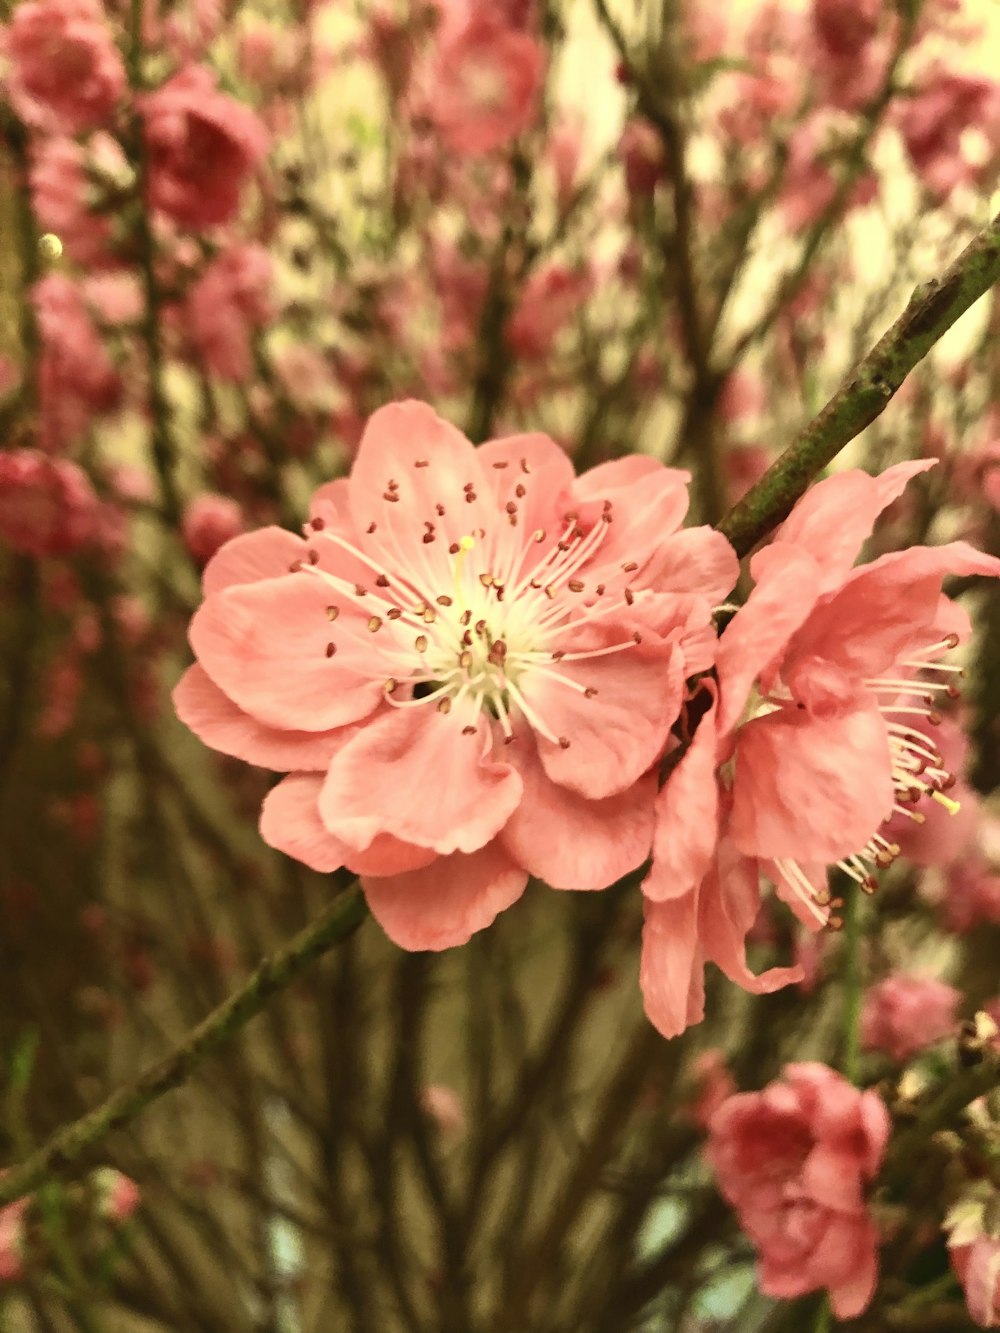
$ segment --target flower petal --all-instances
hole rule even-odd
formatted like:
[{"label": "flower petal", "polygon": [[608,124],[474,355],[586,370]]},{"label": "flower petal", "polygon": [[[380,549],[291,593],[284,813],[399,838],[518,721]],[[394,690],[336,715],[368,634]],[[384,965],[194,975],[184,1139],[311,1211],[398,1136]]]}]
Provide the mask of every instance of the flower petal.
[{"label": "flower petal", "polygon": [[820,570],[810,555],[791,546],[773,545],[757,553],[750,565],[757,583],[746,602],[720,637],[716,658],[721,695],[718,723],[720,735],[725,735],[736,723],[744,709],[753,681],[782,651],[793,634],[807,617],[815,604],[820,584]]},{"label": "flower petal", "polygon": [[[683,656],[673,648],[642,645],[579,661],[564,659],[551,672],[526,674],[521,687],[525,702],[557,741],[538,735],[539,753],[551,780],[592,800],[614,795],[633,785],[659,758],[680,708],[683,685]],[[597,691],[589,699],[584,690]]]},{"label": "flower petal", "polygon": [[680,897],[698,887],[707,872],[718,841],[718,784],[716,774],[716,691],[711,685],[712,699],[708,712],[701,718],[691,744],[656,797],[656,825],[651,869],[643,883],[643,893],[654,902]]},{"label": "flower petal", "polygon": [[708,527],[703,526],[679,530],[666,539],[647,573],[648,583],[654,590],[701,594],[714,605],[722,602],[735,586],[739,575],[739,562],[735,552],[723,535]]},{"label": "flower petal", "polygon": [[893,808],[894,790],[886,724],[876,708],[859,709],[831,721],[811,717],[800,709],[783,709],[751,721],[737,731],[730,835],[738,848],[747,855],[768,859],[785,858],[829,864],[860,850]]},{"label": "flower petal", "polygon": [[679,1035],[690,1025],[701,1020],[704,1013],[703,961],[698,939],[698,894],[696,890],[679,898],[659,903],[644,898],[644,920],[640,969],[640,983],[646,1016],[663,1036],[669,1038]]},{"label": "flower petal", "polygon": [[171,695],[179,720],[211,748],[253,764],[283,772],[325,769],[333,753],[347,737],[344,729],[321,732],[286,730],[266,726],[243,711],[218,687],[197,662],[185,672]]},{"label": "flower petal", "polygon": [[219,548],[206,565],[201,578],[206,597],[229,587],[284,576],[289,572],[290,565],[304,557],[308,545],[301,536],[275,526],[267,527],[234,537]]},{"label": "flower petal", "polygon": [[922,459],[894,465],[875,477],[856,469],[838,473],[815,484],[798,502],[776,534],[776,542],[792,544],[810,553],[821,570],[821,593],[836,587],[851,568],[881,512],[900,496],[911,479],[935,465],[935,459]]},{"label": "flower petal", "polygon": [[752,994],[768,994],[802,979],[803,971],[800,965],[770,968],[758,975],[749,970],[746,958],[746,939],[757,918],[760,905],[759,878],[756,862],[740,855],[728,837],[720,843],[717,857],[702,888],[699,904],[699,926],[704,954],[731,980]]},{"label": "flower petal", "polygon": [[325,828],[320,818],[318,804],[323,778],[314,773],[296,773],[288,776],[271,789],[263,803],[260,820],[260,834],[267,844],[321,873],[332,873],[343,865],[348,849]]},{"label": "flower petal", "polygon": [[521,802],[502,830],[499,839],[516,862],[553,888],[576,890],[604,889],[641,864],[648,856],[653,833],[653,804],[656,791],[656,773],[648,773],[624,792],[599,800],[589,800],[551,781],[541,763],[533,739],[521,735],[506,753],[521,776],[525,788]]},{"label": "flower petal", "polygon": [[521,898],[529,875],[515,864],[495,841],[470,854],[456,853],[438,858],[425,868],[385,878],[362,878],[362,885],[371,911],[390,939],[400,947],[410,950],[439,950],[465,944],[472,934],[489,926],[498,914]]},{"label": "flower petal", "polygon": [[446,855],[456,851],[470,853],[489,842],[508,819],[521,799],[522,781],[510,764],[497,762],[483,754],[491,739],[486,721],[479,716],[476,735],[463,735],[463,726],[470,725],[469,714],[458,707],[443,715],[432,705],[390,708],[362,729],[338,752],[329,768],[319,806],[325,825],[351,846],[364,850],[379,833],[388,833],[401,840]]},{"label": "flower petal", "polygon": [[[194,615],[188,635],[197,658],[212,680],[241,708],[272,727],[317,732],[355,722],[371,714],[382,699],[384,683],[391,671],[383,665],[373,636],[364,633],[364,621],[350,604],[342,603],[336,624],[331,624],[326,608],[340,600],[321,578],[302,572],[229,588],[208,598]],[[329,643],[335,644],[335,655],[327,656]]]}]

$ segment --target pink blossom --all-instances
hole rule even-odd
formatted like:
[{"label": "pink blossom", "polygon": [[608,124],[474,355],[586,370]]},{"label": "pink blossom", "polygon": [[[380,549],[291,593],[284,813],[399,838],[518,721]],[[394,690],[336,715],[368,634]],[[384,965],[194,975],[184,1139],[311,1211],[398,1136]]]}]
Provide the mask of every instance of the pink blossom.
[{"label": "pink blossom", "polygon": [[265,325],[275,314],[272,295],[273,265],[268,251],[259,244],[241,244],[224,251],[208,265],[188,294],[187,306],[191,335],[206,369],[221,379],[244,383],[249,378],[252,368],[250,337],[252,331]]},{"label": "pink blossom", "polygon": [[181,521],[181,530],[185,545],[195,561],[204,565],[221,546],[244,531],[244,519],[239,505],[229,497],[215,494],[202,494],[190,501],[185,508]]},{"label": "pink blossom", "polygon": [[439,949],[462,943],[521,896],[530,873],[561,889],[602,889],[642,862],[650,845],[657,764],[681,705],[684,678],[712,664],[711,608],[733,584],[737,562],[726,541],[706,528],[676,531],[687,506],[686,475],[639,456],[605,464],[576,479],[565,452],[540,433],[492,441],[477,449],[423,404],[411,402],[384,407],[370,419],[349,477],[317,491],[305,540],[274,527],[238,538],[219,551],[204,571],[205,600],[189,633],[197,659],[173,695],[180,718],[214,748],[290,774],[265,799],[261,822],[264,840],[324,873],[345,865],[360,875],[372,912],[393,940],[407,949]]},{"label": "pink blossom", "polygon": [[141,1192],[135,1181],[114,1168],[102,1167],[94,1172],[92,1178],[98,1190],[98,1206],[101,1213],[113,1222],[120,1223],[126,1221],[135,1213],[141,1202]]},{"label": "pink blossom", "polygon": [[544,64],[543,49],[535,37],[506,24],[501,13],[489,6],[474,7],[465,22],[455,29],[447,23],[428,76],[429,91],[426,112],[448,150],[462,155],[479,156],[503,147],[531,127],[536,118]]},{"label": "pink blossom", "polygon": [[64,449],[81,435],[95,415],[110,411],[118,405],[122,391],[121,379],[94,324],[79,286],[63,273],[51,272],[36,283],[31,296],[42,344],[37,373],[42,422],[40,442],[43,447],[54,451]]},{"label": "pink blossom", "polygon": [[814,29],[829,54],[836,59],[857,59],[877,33],[883,12],[881,0],[812,0],[811,17]]},{"label": "pink blossom", "polygon": [[29,0],[15,6],[6,37],[6,52],[11,66],[5,83],[16,112],[29,123],[53,133],[79,134],[108,122],[128,85],[124,64],[96,0]]},{"label": "pink blossom", "polygon": [[632,118],[625,123],[618,145],[618,153],[622,161],[628,193],[632,199],[650,197],[667,172],[667,157],[662,138],[657,130],[648,120]]},{"label": "pink blossom", "polygon": [[594,282],[592,271],[586,267],[573,269],[559,262],[552,262],[532,274],[525,285],[505,331],[507,344],[519,357],[538,358],[548,354],[558,333],[572,318],[593,290]]},{"label": "pink blossom", "polygon": [[252,110],[217,90],[213,74],[203,66],[191,66],[174,75],[166,84],[144,98],[141,104],[149,162],[149,203],[179,224],[198,229],[228,221],[237,213],[245,184],[265,155],[269,144],[266,130]]},{"label": "pink blossom", "polygon": [[27,449],[16,449],[0,453],[0,539],[22,553],[35,556],[62,555],[76,551],[93,537],[99,504],[85,473],[74,463]]},{"label": "pink blossom", "polygon": [[898,123],[912,166],[930,192],[944,201],[955,187],[974,179],[975,171],[963,153],[963,134],[967,129],[977,128],[992,136],[1000,119],[1000,85],[991,79],[958,74],[936,64],[926,74],[912,96],[899,100]]},{"label": "pink blossom", "polygon": [[237,57],[242,77],[265,93],[272,94],[295,86],[303,52],[303,39],[300,31],[283,28],[276,24],[263,21],[256,21],[241,31],[237,48]]},{"label": "pink blossom", "polygon": [[24,1273],[22,1254],[22,1245],[24,1228],[23,1215],[30,1200],[21,1199],[0,1209],[0,1281],[15,1281],[22,1277]]},{"label": "pink blossom", "polygon": [[862,1042],[865,1048],[885,1051],[895,1062],[902,1063],[918,1052],[953,1033],[957,1024],[956,1010],[962,996],[955,988],[936,980],[894,973],[870,988],[866,994],[861,1020]]},{"label": "pink blossom", "polygon": [[953,782],[933,739],[940,718],[926,697],[953,692],[954,666],[944,659],[968,632],[968,617],[940,593],[946,572],[1000,575],[1000,561],[959,542],[892,553],[856,570],[851,564],[879,514],[900,495],[909,479],[933,464],[926,460],[894,466],[876,478],[850,470],[819,483],[798,503],[771,543],[749,562],[756,586],[721,637],[716,656],[718,682],[691,744],[657,797],[657,821],[652,868],[643,885],[647,910],[640,972],[648,1015],[666,1036],[676,1034],[703,1015],[702,964],[711,958],[729,978],[758,993],[799,978],[798,968],[775,968],[756,978],[746,967],[745,940],[759,909],[759,872],[764,871],[806,926],[817,930],[829,917],[826,866],[835,863],[866,892],[874,887],[873,871],[891,863],[901,850],[881,830],[892,814],[922,822],[921,803],[955,808],[945,789]]},{"label": "pink blossom", "polygon": [[462,1102],[457,1093],[450,1087],[440,1084],[432,1084],[424,1087],[420,1094],[421,1109],[433,1120],[441,1132],[449,1136],[459,1136],[465,1129],[466,1119]]},{"label": "pink blossom", "polygon": [[865,1200],[865,1189],[877,1175],[891,1127],[885,1107],[875,1091],[860,1092],[827,1066],[818,1063],[788,1064],[781,1079],[758,1092],[738,1094],[725,1101],[712,1118],[707,1153],[723,1195],[737,1210],[741,1226],[759,1251],[758,1276],[761,1291],[772,1297],[790,1299],[825,1288],[837,1319],[852,1319],[867,1309],[877,1281],[877,1234]]},{"label": "pink blossom", "polygon": [[88,196],[89,187],[85,171],[86,150],[72,138],[52,136],[40,138],[33,145],[29,176],[33,203],[40,227],[59,236],[67,254],[79,264],[89,266],[107,261],[111,234],[111,226],[108,217],[90,210]]},{"label": "pink blossom", "polygon": [[948,1244],[952,1265],[963,1287],[969,1312],[976,1325],[983,1328],[1000,1328],[1000,1238],[994,1225],[987,1225],[987,1211],[996,1216],[998,1204],[996,1192],[985,1183],[973,1187],[969,1195],[952,1209],[945,1222],[945,1228],[950,1234]]}]

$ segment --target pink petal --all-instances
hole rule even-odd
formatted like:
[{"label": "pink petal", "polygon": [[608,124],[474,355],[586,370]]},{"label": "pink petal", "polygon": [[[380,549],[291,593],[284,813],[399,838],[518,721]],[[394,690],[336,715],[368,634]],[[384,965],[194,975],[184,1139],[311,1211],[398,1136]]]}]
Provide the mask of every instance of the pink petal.
[{"label": "pink petal", "polygon": [[[629,788],[658,760],[680,707],[683,684],[683,660],[679,651],[635,645],[622,651],[580,661],[564,660],[558,664],[558,675],[584,688],[578,690],[560,682],[554,674],[534,673],[523,678],[522,692],[527,705],[557,741],[538,735],[539,750],[545,770],[553,781],[592,800],[607,797]],[[582,689],[595,689],[597,694],[587,699]],[[558,743],[559,738],[569,741],[568,748]]]},{"label": "pink petal", "polygon": [[[188,633],[197,658],[210,677],[240,708],[272,727],[317,732],[354,722],[369,715],[383,698],[384,684],[392,670],[382,663],[374,636],[366,634],[361,616],[318,577],[303,572],[226,589],[208,598],[196,612]],[[330,622],[326,609],[332,602],[341,605],[336,623]],[[327,657],[328,644],[335,643],[336,655]]]},{"label": "pink petal", "polygon": [[[855,1237],[852,1261],[847,1268],[844,1277],[835,1285],[829,1287],[830,1303],[834,1314],[838,1320],[852,1320],[867,1310],[875,1291],[878,1276],[877,1237],[874,1228],[866,1216],[853,1222],[858,1233]],[[823,1244],[832,1246],[832,1227]],[[851,1222],[843,1222],[843,1226],[850,1226]]]},{"label": "pink petal", "polygon": [[746,958],[746,939],[758,916],[760,899],[757,864],[739,855],[729,839],[720,842],[717,860],[702,886],[700,901],[699,929],[704,953],[731,980],[752,994],[768,994],[800,980],[803,974],[801,966],[774,967],[758,975],[750,972]]},{"label": "pink petal", "polygon": [[843,1212],[856,1211],[863,1206],[861,1182],[856,1162],[850,1156],[825,1143],[818,1143],[812,1150],[803,1166],[801,1182],[803,1188],[812,1200],[821,1205]]},{"label": "pink petal", "polygon": [[714,605],[721,603],[735,586],[739,575],[739,561],[733,549],[721,534],[708,527],[681,529],[666,539],[648,574],[649,585],[656,590],[701,594]]},{"label": "pink petal", "polygon": [[321,873],[331,873],[343,865],[349,850],[325,828],[320,818],[318,803],[323,780],[318,774],[290,774],[268,792],[263,804],[260,819],[260,834],[267,844]]},{"label": "pink petal", "polygon": [[753,682],[768,664],[783,651],[790,638],[810,613],[817,597],[820,579],[819,568],[809,555],[789,546],[773,545],[757,553],[751,566],[758,584],[721,636],[716,656],[721,695],[718,723],[720,735],[725,735],[736,723],[746,704]]},{"label": "pink petal", "polygon": [[988,1328],[997,1326],[998,1305],[1000,1307],[1000,1244],[989,1236],[983,1235],[971,1245],[963,1280],[968,1308],[974,1320],[982,1327]]},{"label": "pink petal", "polygon": [[954,542],[938,547],[917,547],[890,554],[854,571],[839,590],[819,604],[789,646],[789,657],[821,656],[860,676],[875,676],[884,670],[937,622],[941,582],[947,574],[1000,576],[1000,559],[979,552],[964,542]]},{"label": "pink petal", "polygon": [[282,730],[266,726],[244,712],[215,685],[201,666],[196,663],[185,672],[171,695],[179,720],[211,748],[253,764],[283,772],[325,769],[335,750],[347,737],[343,729],[326,732]]},{"label": "pink petal", "polygon": [[[540,433],[527,433],[489,441],[478,447],[477,454],[497,511],[506,513],[506,504],[511,503],[516,506],[517,527],[526,540],[537,529],[545,529],[552,542],[558,538],[557,526],[565,527],[564,514],[572,507],[570,495],[574,480],[573,465],[564,450],[549,437]],[[547,551],[550,543],[541,543],[542,551]]]},{"label": "pink petal", "polygon": [[610,523],[605,523],[600,548],[586,566],[586,574],[595,581],[603,581],[610,587],[623,582],[622,569],[623,564],[638,565],[627,581],[638,587],[648,586],[649,576],[657,569],[660,551],[666,539],[680,526],[688,506],[687,473],[664,467],[655,460],[635,456],[592,468],[575,482],[573,497],[581,528],[587,533],[599,522],[606,502],[611,502]]},{"label": "pink petal", "polygon": [[203,572],[202,581],[205,595],[209,596],[232,586],[280,577],[287,574],[292,563],[303,558],[308,545],[301,537],[276,526],[269,526],[236,537],[225,543],[209,560]]},{"label": "pink petal", "polygon": [[680,1035],[688,1026],[701,1020],[704,1012],[703,965],[698,936],[698,893],[694,891],[685,896],[660,903],[644,898],[644,921],[640,967],[640,982],[646,1015],[662,1035],[668,1038]]},{"label": "pink petal", "polygon": [[462,735],[463,726],[469,724],[469,714],[459,707],[444,715],[432,705],[391,708],[357,733],[332,761],[319,805],[325,825],[354,848],[365,849],[380,832],[445,855],[457,851],[471,853],[491,841],[513,812],[521,798],[522,780],[511,766],[483,756],[490,741],[488,723],[480,716],[476,735]]},{"label": "pink petal", "polygon": [[362,883],[372,914],[392,941],[407,950],[439,950],[465,944],[472,934],[489,926],[499,913],[520,899],[529,878],[495,841],[470,854],[456,853],[438,858],[425,868],[386,878],[363,878]]},{"label": "pink petal", "polygon": [[737,847],[747,855],[763,858],[787,858],[828,864],[861,850],[895,803],[886,725],[876,708],[855,711],[832,721],[812,718],[802,710],[784,709],[754,720],[739,729],[736,738],[736,761],[730,834]]},{"label": "pink petal", "polygon": [[712,703],[707,713],[702,717],[690,746],[656,797],[656,821],[652,866],[641,888],[648,899],[659,902],[685,895],[699,886],[707,871],[718,841],[718,784],[716,774],[716,692],[711,685]]},{"label": "pink petal", "polygon": [[534,741],[527,736],[519,738],[505,753],[520,774],[524,785],[523,799],[499,835],[502,844],[517,863],[554,888],[576,890],[604,889],[641,864],[648,856],[653,834],[653,804],[656,791],[656,773],[648,773],[624,792],[599,800],[588,800],[551,781],[541,764]]},{"label": "pink petal", "polygon": [[390,876],[423,868],[438,858],[437,854],[431,849],[414,846],[387,834],[378,834],[364,851],[345,849],[345,866],[355,874],[362,876]]},{"label": "pink petal", "polygon": [[858,469],[841,472],[814,485],[797,504],[776,535],[776,541],[795,545],[811,554],[822,572],[821,593],[837,586],[852,566],[881,512],[900,496],[912,477],[934,466],[937,460],[923,459],[898,464],[873,477]]},{"label": "pink petal", "polygon": [[[368,420],[350,476],[350,506],[355,530],[366,535],[366,550],[380,552],[390,572],[431,567],[437,575],[450,574],[449,545],[465,535],[496,524],[498,519],[477,452],[460,431],[437,416],[427,404],[407,400],[381,408]],[[424,545],[423,538],[426,523],[432,524],[436,540]]]}]

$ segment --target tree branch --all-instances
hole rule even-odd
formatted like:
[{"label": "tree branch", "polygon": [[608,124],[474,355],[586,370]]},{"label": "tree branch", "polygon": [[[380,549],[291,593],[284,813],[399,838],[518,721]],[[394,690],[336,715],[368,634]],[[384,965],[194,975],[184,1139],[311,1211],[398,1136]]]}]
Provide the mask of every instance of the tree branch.
[{"label": "tree branch", "polygon": [[934,278],[916,289],[903,313],[858,366],[815,419],[806,425],[763,477],[725,517],[718,527],[742,557],[786,516],[820,471],[850,442],[882,413],[911,370],[924,358],[940,337],[1000,279],[1000,215],[977,235],[940,278]]},{"label": "tree branch", "polygon": [[207,1016],[171,1053],[144,1071],[133,1082],[118,1089],[102,1105],[54,1133],[45,1144],[21,1164],[8,1170],[0,1180],[0,1207],[26,1195],[46,1181],[67,1175],[75,1163],[114,1131],[129,1123],[159,1097],[183,1083],[203,1059],[224,1046],[273,996],[288,987],[306,968],[339,942],[353,933],[368,913],[360,888],[356,885],[338,896],[316,920],[304,928],[292,941],[261,964],[242,987]]}]

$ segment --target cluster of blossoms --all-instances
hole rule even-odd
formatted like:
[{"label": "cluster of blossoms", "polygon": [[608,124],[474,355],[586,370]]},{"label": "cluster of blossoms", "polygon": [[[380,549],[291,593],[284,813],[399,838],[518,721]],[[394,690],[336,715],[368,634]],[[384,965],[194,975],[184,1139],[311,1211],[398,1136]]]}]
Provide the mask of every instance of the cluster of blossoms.
[{"label": "cluster of blossoms", "polygon": [[852,470],[816,485],[750,565],[756,586],[719,639],[712,616],[737,581],[737,557],[722,536],[707,528],[678,529],[687,506],[686,475],[636,455],[575,476],[565,453],[546,436],[522,434],[475,447],[425,406],[411,401],[379,410],[365,431],[351,475],[317,491],[303,538],[274,527],[237,537],[211,559],[189,637],[198,660],[174,693],[179,716],[206,742],[228,754],[290,774],[265,799],[260,828],[267,842],[323,872],[345,866],[360,875],[372,912],[396,943],[413,950],[460,945],[522,895],[530,875],[566,890],[601,890],[653,857],[642,887],[646,914],[640,979],[650,1020],[668,1037],[702,1017],[705,960],[751,991],[768,991],[802,976],[799,967],[776,968],[755,977],[746,964],[746,940],[760,910],[763,876],[811,930],[832,919],[826,867],[835,863],[866,892],[901,850],[883,831],[893,817],[920,822],[924,803],[955,804],[946,792],[953,781],[933,740],[938,693],[953,694],[956,668],[945,659],[968,630],[963,614],[940,593],[945,572],[1000,574],[1000,562],[961,543],[888,555],[855,570],[852,563],[879,514],[928,463],[900,464],[876,478]]},{"label": "cluster of blossoms", "polygon": [[742,1228],[759,1251],[758,1280],[764,1294],[787,1299],[825,1288],[838,1319],[853,1319],[869,1305],[877,1281],[877,1233],[865,1196],[881,1165],[890,1129],[888,1112],[875,1091],[861,1092],[823,1064],[803,1063],[786,1066],[781,1080],[756,1093],[739,1093],[725,1100],[711,1118],[707,1153],[723,1195],[737,1210]]}]

